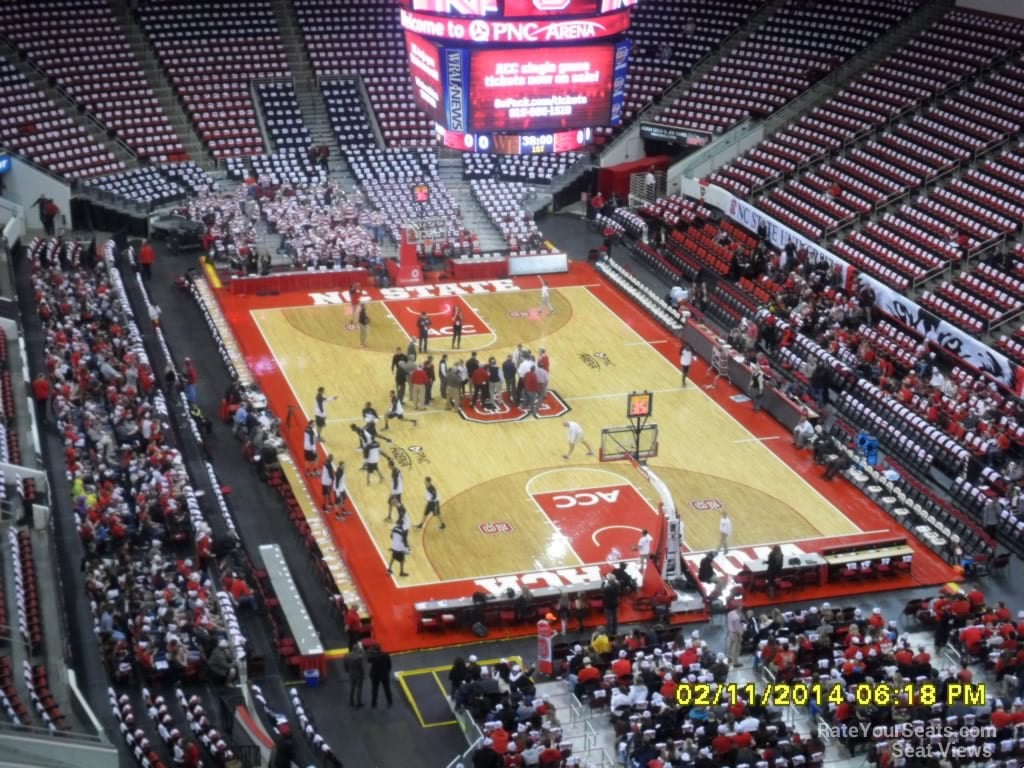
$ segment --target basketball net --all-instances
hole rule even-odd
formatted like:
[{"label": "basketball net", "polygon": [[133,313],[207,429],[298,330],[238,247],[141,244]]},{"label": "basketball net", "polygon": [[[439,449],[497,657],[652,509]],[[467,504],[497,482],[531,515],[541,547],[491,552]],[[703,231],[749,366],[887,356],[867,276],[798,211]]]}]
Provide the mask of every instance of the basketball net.
[{"label": "basketball net", "polygon": [[649,466],[643,465],[631,455],[626,458],[652,486],[660,498],[659,508],[660,528],[655,544],[654,557],[660,562],[662,579],[670,585],[681,578],[683,565],[681,554],[684,536],[683,523],[679,517],[669,488]]}]

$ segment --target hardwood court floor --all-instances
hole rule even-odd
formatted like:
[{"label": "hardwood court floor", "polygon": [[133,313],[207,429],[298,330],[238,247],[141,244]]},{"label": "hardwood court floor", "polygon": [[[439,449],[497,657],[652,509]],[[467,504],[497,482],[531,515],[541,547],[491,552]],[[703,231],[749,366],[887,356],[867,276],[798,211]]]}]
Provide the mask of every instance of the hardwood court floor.
[{"label": "hardwood court floor", "polygon": [[[657,530],[660,520],[650,486],[627,462],[603,463],[579,450],[566,462],[562,408],[583,425],[593,449],[599,449],[601,427],[625,424],[625,392],[645,388],[655,392],[655,422],[660,428],[660,455],[650,463],[671,488],[683,521],[689,562],[717,543],[718,507],[728,508],[735,522],[730,554],[715,561],[725,576],[750,557],[764,556],[768,542],[791,541],[790,550],[817,551],[830,545],[864,543],[907,534],[885,513],[843,479],[827,482],[807,451],[796,450],[787,431],[771,417],[731,398],[737,391],[725,381],[706,391],[707,364],[696,359],[689,388],[679,389],[677,341],[588,265],[579,263],[568,274],[549,276],[556,315],[540,315],[537,279],[493,281],[370,291],[370,348],[361,350],[349,307],[339,293],[236,294],[219,289],[218,299],[249,367],[287,427],[285,436],[293,456],[302,457],[302,413],[309,414],[317,385],[340,398],[329,403],[325,447],[350,465],[350,489],[358,514],[340,522],[322,517],[372,619],[376,638],[393,652],[474,641],[468,629],[447,627],[437,634],[423,634],[413,606],[418,601],[466,598],[478,589],[495,595],[523,585],[556,587],[594,578],[608,557],[630,557],[641,527]],[[552,356],[552,387],[563,399],[549,397],[539,420],[507,412],[505,423],[481,423],[486,415],[462,408],[467,417],[435,407],[415,415],[420,424],[393,423],[385,450],[404,466],[407,508],[418,523],[423,507],[423,477],[433,476],[442,495],[446,529],[413,530],[408,578],[389,577],[385,571],[390,525],[385,522],[387,490],[376,478],[368,488],[350,425],[361,421],[361,408],[368,399],[383,413],[391,384],[390,359],[395,347],[405,348],[420,311],[433,313],[433,354],[504,356],[519,342],[535,350],[544,345]],[[943,583],[954,577],[949,566],[911,538],[915,551],[914,572],[899,584],[879,581],[806,588],[800,594],[810,598]],[[447,326],[455,303],[461,305],[466,325],[461,351],[451,352]],[[531,625],[505,625],[491,630],[510,636],[531,632]],[[708,617],[697,605],[674,620],[701,621]],[[650,618],[626,606],[622,622]],[[307,483],[312,500],[319,499],[319,482]]]},{"label": "hardwood court floor", "polygon": [[[395,347],[404,348],[419,311],[434,313],[434,328],[444,328],[454,302],[461,302],[474,327],[458,352],[443,335],[431,340],[432,355],[448,354],[451,362],[475,350],[482,359],[492,355],[500,361],[519,343],[535,351],[543,345],[552,359],[550,387],[572,408],[568,417],[582,424],[589,444],[598,451],[602,427],[624,426],[626,393],[646,389],[655,393],[653,422],[659,427],[659,457],[649,462],[671,489],[685,527],[685,544],[693,552],[717,545],[720,507],[728,509],[733,521],[732,547],[855,535],[862,530],[758,439],[750,432],[703,391],[700,379],[681,390],[678,368],[654,345],[637,334],[585,286],[553,289],[554,316],[538,313],[539,292],[528,290],[439,298],[374,301],[368,307],[371,323],[369,348],[361,350],[348,305],[309,306],[253,310],[254,320],[308,419],[318,385],[339,399],[329,403],[325,447],[349,467],[349,489],[380,556],[381,574],[386,563],[390,524],[385,522],[387,486],[374,476],[368,486],[349,424],[360,423],[363,404],[371,401],[383,415],[393,381],[389,363]],[[648,485],[627,463],[603,464],[579,447],[568,462],[561,459],[567,445],[561,417],[475,424],[445,409],[439,399],[427,411],[407,413],[420,423],[393,422],[382,448],[405,464],[406,505],[416,524],[422,519],[424,478],[431,475],[442,496],[445,531],[431,520],[424,531],[413,529],[407,579],[395,580],[405,586],[602,562],[613,547],[628,555],[642,525],[654,525],[657,518],[637,519],[636,505],[611,505],[602,536],[577,493],[595,489],[632,486],[656,508],[657,501]]]}]

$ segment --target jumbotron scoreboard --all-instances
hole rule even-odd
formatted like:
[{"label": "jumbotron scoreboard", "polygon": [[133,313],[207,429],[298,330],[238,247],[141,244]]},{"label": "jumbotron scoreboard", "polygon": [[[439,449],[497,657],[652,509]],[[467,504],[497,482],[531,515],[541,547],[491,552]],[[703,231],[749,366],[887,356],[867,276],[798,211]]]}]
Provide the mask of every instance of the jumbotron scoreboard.
[{"label": "jumbotron scoreboard", "polygon": [[466,151],[488,151],[506,154],[550,153],[576,150],[590,143],[595,127],[621,123],[631,42],[625,36],[630,24],[630,7],[638,0],[400,0],[400,11],[416,100],[435,122],[443,145]]}]

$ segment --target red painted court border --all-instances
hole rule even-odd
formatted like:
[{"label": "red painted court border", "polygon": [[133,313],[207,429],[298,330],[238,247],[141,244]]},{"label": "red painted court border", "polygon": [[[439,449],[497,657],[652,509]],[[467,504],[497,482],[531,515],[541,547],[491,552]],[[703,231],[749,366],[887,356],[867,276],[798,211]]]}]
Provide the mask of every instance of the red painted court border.
[{"label": "red painted court border", "polygon": [[[783,438],[765,442],[765,446],[802,475],[809,484],[835,503],[864,530],[884,532],[827,539],[829,545],[866,542],[904,536],[915,551],[914,573],[910,583],[884,582],[828,586],[820,596],[811,587],[799,591],[800,600],[945,583],[956,578],[954,570],[899,526],[844,479],[824,481],[809,455],[794,448],[788,432],[769,415],[732,402],[728,397],[739,390],[722,382],[707,394],[755,436]],[[417,601],[463,597],[476,589],[472,579],[401,588],[384,570],[379,547],[356,516],[338,524],[331,517],[325,519],[372,618],[377,638],[392,652],[471,642],[477,638],[466,631],[448,631],[442,636],[419,635],[411,605]],[[224,289],[214,291],[223,312],[234,331],[241,351],[276,413],[285,413],[289,404],[300,407],[250,311],[316,304],[309,291],[265,296],[237,296]],[[552,288],[585,286],[638,335],[675,365],[678,358],[678,339],[653,320],[588,264],[573,262],[568,274],[547,277]],[[691,386],[701,386],[707,374],[707,362],[697,358],[691,369]],[[293,456],[301,455],[301,429],[298,425],[285,437]],[[633,614],[626,605],[620,622],[649,620],[649,614]],[[504,629],[505,636],[532,635],[533,627]],[[516,285],[525,290],[537,290],[534,280],[498,281]],[[798,542],[807,551],[820,551],[822,539]],[[705,621],[706,614],[686,614],[684,621]],[[367,292],[372,301],[381,299],[381,291],[373,287]],[[461,284],[466,286],[485,285],[491,281]],[[320,489],[311,488],[311,495],[316,499]],[[410,301],[415,299],[388,299],[388,301]]]}]

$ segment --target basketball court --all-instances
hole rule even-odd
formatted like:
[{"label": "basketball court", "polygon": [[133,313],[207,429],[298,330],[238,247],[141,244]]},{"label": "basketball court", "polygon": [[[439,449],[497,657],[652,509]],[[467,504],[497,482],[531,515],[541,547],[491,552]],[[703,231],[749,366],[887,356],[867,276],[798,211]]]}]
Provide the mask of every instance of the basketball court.
[{"label": "basketball court", "polygon": [[[726,573],[778,542],[790,552],[814,552],[829,544],[878,540],[893,536],[889,517],[843,480],[823,481],[808,452],[797,452],[787,432],[769,416],[728,398],[737,392],[725,384],[706,391],[707,370],[698,360],[686,389],[679,387],[678,342],[585,265],[574,264],[571,273],[550,278],[555,313],[541,312],[537,278],[387,289],[371,292],[369,346],[363,350],[343,294],[294,293],[271,296],[218,295],[248,361],[277,414],[286,414],[289,404],[310,419],[317,386],[339,399],[329,402],[323,449],[347,464],[349,491],[358,513],[341,522],[325,519],[372,615],[376,631],[395,650],[465,641],[466,633],[420,636],[411,605],[419,601],[466,597],[479,590],[500,594],[510,585],[557,586],[573,583],[608,561],[630,557],[642,530],[661,531],[660,498],[643,474],[628,461],[602,461],[600,453],[626,452],[631,435],[621,432],[602,436],[602,430],[627,426],[627,396],[634,391],[650,391],[658,444],[649,464],[669,488],[683,526],[683,553],[689,560],[718,545],[720,510],[727,509],[734,524],[729,555],[717,558]],[[434,519],[411,531],[406,579],[386,573],[391,524],[386,522],[388,486],[374,475],[368,483],[350,424],[362,423],[361,410],[368,401],[383,415],[394,381],[390,360],[397,347],[405,351],[422,311],[432,319],[429,353],[436,364],[444,353],[451,365],[475,352],[484,363],[493,355],[499,364],[519,343],[536,353],[543,346],[551,360],[549,394],[535,416],[504,402],[491,412],[465,403],[460,412],[447,410],[436,386],[432,405],[418,412],[407,399],[407,414],[419,422],[393,421],[381,447],[404,471],[405,501],[414,525],[423,519],[425,477],[431,477],[441,496],[444,531]],[[913,576],[889,589],[949,581],[951,570],[923,548],[916,549]],[[567,462],[566,419],[579,422],[595,456],[579,444]],[[465,320],[461,349],[452,349],[450,319],[457,304]],[[286,435],[294,455],[301,455],[302,419],[296,419]],[[877,583],[850,586],[859,591],[886,588]],[[654,430],[647,430],[645,447],[654,451]],[[530,627],[506,629],[507,634],[524,634]],[[317,481],[309,490],[315,501],[320,493]]]}]

